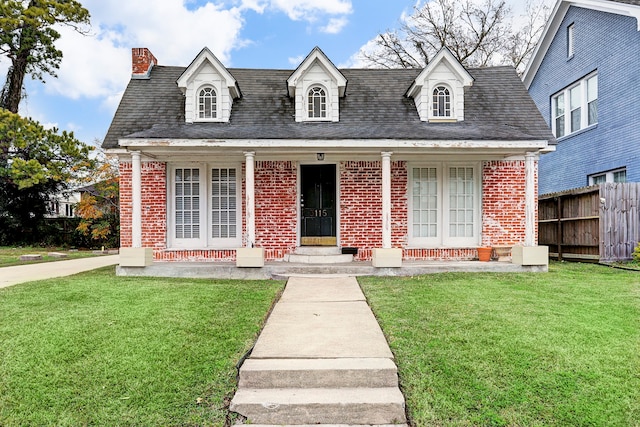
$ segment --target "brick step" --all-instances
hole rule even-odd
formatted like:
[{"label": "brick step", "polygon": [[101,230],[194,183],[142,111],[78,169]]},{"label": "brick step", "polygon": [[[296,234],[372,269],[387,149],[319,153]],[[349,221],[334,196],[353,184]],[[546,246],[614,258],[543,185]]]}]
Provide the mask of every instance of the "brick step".
[{"label": "brick step", "polygon": [[251,424],[291,425],[320,424],[337,424],[380,425],[406,423],[404,403],[404,398],[398,387],[387,387],[385,388],[324,388],[302,389],[293,388],[281,389],[239,389],[231,402],[230,410],[245,416]]},{"label": "brick step", "polygon": [[393,361],[387,358],[342,358],[338,359],[246,359],[239,372],[239,388],[267,388],[349,388],[368,387],[372,388],[389,387],[396,387],[398,383],[397,368]]}]

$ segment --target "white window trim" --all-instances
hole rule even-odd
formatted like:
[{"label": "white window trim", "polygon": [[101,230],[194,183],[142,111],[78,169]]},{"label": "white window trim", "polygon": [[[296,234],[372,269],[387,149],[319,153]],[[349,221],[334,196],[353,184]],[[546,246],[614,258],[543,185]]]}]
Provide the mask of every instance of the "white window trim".
[{"label": "white window trim", "polygon": [[[326,85],[319,83],[314,82],[308,85],[305,90],[304,94],[303,105],[303,121],[316,122],[324,122],[333,121],[332,101],[332,95]],[[326,100],[326,112],[325,117],[309,117],[309,93],[314,87],[319,87],[325,92]]]},{"label": "white window trim", "polygon": [[[197,88],[194,92],[194,98],[193,121],[196,122],[222,122],[227,121],[222,118],[222,91],[220,85],[209,82],[205,82],[197,87]],[[216,95],[216,118],[199,118],[199,95],[201,90],[207,88],[207,87],[212,88]]]},{"label": "white window trim", "polygon": [[576,24],[572,23],[571,24],[567,26],[567,58],[570,59],[574,56],[575,50],[575,25]]},{"label": "white window trim", "polygon": [[[557,92],[551,96],[551,121],[553,134],[559,138],[564,138],[593,127],[597,126],[598,121],[590,125],[588,123],[588,88],[587,81],[592,78],[598,76],[597,71],[587,75],[575,83]],[[571,132],[571,102],[570,91],[574,88],[580,86],[580,96],[581,94],[580,105],[581,113],[580,128]],[[556,124],[556,99],[564,93],[564,135],[558,136]],[[599,100],[599,95],[596,99]]]},{"label": "white window trim", "polygon": [[[455,92],[451,85],[442,82],[436,84],[432,87],[430,95],[429,110],[429,119],[434,121],[441,120],[451,121],[451,120],[456,118],[455,105]],[[450,108],[449,115],[443,116],[435,115],[433,107],[433,93],[438,87],[442,87],[446,88],[449,92],[449,100]]]},{"label": "white window trim", "polygon": [[623,170],[626,174],[626,167],[621,167],[623,168],[614,169],[609,171],[596,173],[589,175],[588,178],[589,185],[594,185],[594,180],[596,177],[605,176],[605,182],[608,183],[612,183],[617,182],[614,180],[614,176],[616,173],[623,172]]},{"label": "white window trim", "polygon": [[[242,209],[243,203],[242,174],[242,165],[236,163],[232,164],[210,163],[176,163],[168,166],[167,189],[167,249],[235,249],[242,245],[243,224]],[[200,239],[177,239],[175,235],[175,170],[181,168],[200,168],[200,201],[199,208],[201,213],[200,218]],[[236,168],[236,214],[237,234],[235,238],[210,238],[211,232],[211,172],[212,168]]]},{"label": "white window trim", "polygon": [[[409,178],[408,183],[408,244],[410,248],[462,247],[474,247],[479,245],[481,241],[481,229],[482,185],[481,168],[479,163],[460,162],[433,162],[429,163],[411,163],[407,165]],[[451,167],[468,167],[473,168],[475,180],[474,191],[475,196],[474,205],[474,229],[472,237],[447,237],[450,223],[449,212],[449,175],[447,170]],[[438,237],[413,237],[413,168],[433,168],[437,168],[438,180],[438,233]]]}]

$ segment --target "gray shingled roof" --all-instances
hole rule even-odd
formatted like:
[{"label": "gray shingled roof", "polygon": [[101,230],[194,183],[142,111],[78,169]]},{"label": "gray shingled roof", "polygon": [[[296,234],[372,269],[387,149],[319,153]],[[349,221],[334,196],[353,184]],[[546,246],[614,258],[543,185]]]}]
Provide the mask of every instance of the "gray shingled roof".
[{"label": "gray shingled roof", "polygon": [[640,6],[640,0],[612,0],[619,3],[623,3],[631,5]]},{"label": "gray shingled roof", "polygon": [[186,124],[184,117],[184,97],[175,82],[186,68],[182,67],[156,66],[152,69],[149,79],[131,79],[103,143],[103,148],[117,148],[119,138],[170,139],[314,139],[319,140],[350,139],[459,140],[546,140],[555,143],[554,137],[515,71],[512,67],[496,67],[468,70],[475,80],[473,86],[465,91],[465,121],[456,123],[429,123],[420,121],[413,99],[405,97],[405,93],[421,70],[340,69],[348,81],[346,96],[340,99],[340,122],[296,123],[294,100],[288,97],[286,82],[293,70],[243,69],[228,69],[237,81],[243,96],[234,102],[229,123],[202,123]]}]

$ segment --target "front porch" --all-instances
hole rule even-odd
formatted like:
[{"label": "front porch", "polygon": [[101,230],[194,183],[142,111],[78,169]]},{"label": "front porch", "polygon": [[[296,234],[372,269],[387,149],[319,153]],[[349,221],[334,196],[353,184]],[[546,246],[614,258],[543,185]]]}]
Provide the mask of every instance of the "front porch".
[{"label": "front porch", "polygon": [[402,267],[385,268],[374,267],[371,261],[356,261],[340,264],[317,264],[297,263],[274,261],[265,263],[264,267],[254,268],[248,268],[236,267],[235,262],[155,262],[146,267],[117,267],[117,274],[121,276],[147,276],[185,278],[258,280],[265,279],[284,279],[291,276],[304,275],[320,275],[324,276],[337,275],[360,276],[411,276],[438,273],[453,272],[491,272],[496,273],[519,272],[548,272],[548,265],[520,265],[509,262],[492,261],[488,262],[451,260],[451,261],[407,261],[402,262]]}]

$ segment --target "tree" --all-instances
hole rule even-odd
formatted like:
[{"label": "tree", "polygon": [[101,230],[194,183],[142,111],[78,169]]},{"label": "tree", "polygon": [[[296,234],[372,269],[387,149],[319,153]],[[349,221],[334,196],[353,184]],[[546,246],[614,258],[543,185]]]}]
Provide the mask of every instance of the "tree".
[{"label": "tree", "polygon": [[94,168],[94,161],[89,158],[93,148],[75,139],[74,135],[65,131],[59,133],[57,129],[46,129],[36,122],[0,108],[0,176],[0,244],[20,242],[33,242],[37,240],[37,229],[46,211],[46,205],[50,195],[64,190],[79,177],[88,176]]},{"label": "tree", "polygon": [[107,157],[101,150],[96,158],[96,166],[90,178],[93,184],[81,188],[81,198],[76,208],[76,212],[81,218],[77,230],[84,235],[89,236],[96,243],[110,247],[119,247],[119,173],[117,159]]},{"label": "tree", "polygon": [[84,26],[89,25],[89,12],[78,2],[74,0],[3,0],[0,4],[0,53],[8,57],[11,62],[0,98],[0,106],[14,113],[18,113],[18,107],[22,96],[23,82],[26,74],[31,74],[32,78],[44,81],[43,74],[48,74],[56,77],[55,70],[59,68],[63,53],[55,47],[55,42],[61,35],[53,28],[57,25],[68,25],[81,33],[85,32]]},{"label": "tree", "polygon": [[377,36],[372,50],[362,49],[360,55],[365,63],[374,67],[391,68],[424,68],[441,48],[447,47],[463,65],[471,67],[481,67],[498,64],[509,63],[521,70],[524,64],[532,52],[543,29],[549,11],[543,0],[527,4],[526,24],[516,26],[510,9],[504,0],[431,0],[424,3],[417,3],[411,15],[403,19],[399,30],[388,31]]}]

